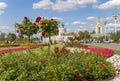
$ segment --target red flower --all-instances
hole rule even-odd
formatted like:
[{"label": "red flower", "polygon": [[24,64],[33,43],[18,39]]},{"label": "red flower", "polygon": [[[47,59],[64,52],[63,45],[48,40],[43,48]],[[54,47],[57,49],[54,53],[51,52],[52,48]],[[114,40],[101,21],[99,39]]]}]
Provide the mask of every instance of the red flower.
[{"label": "red flower", "polygon": [[67,53],[71,52],[63,47],[60,51],[61,54],[69,54]]},{"label": "red flower", "polygon": [[38,61],[42,63],[43,61],[44,60],[40,60]]},{"label": "red flower", "polygon": [[41,19],[41,17],[37,17],[35,22],[38,23]]},{"label": "red flower", "polygon": [[42,35],[43,36],[45,36],[45,32],[43,30]]},{"label": "red flower", "polygon": [[23,34],[23,30],[20,30],[20,34]]},{"label": "red flower", "polygon": [[99,64],[99,66],[102,70],[104,68],[104,64],[100,63],[102,64]]},{"label": "red flower", "polygon": [[44,26],[45,22],[41,22],[41,25]]},{"label": "red flower", "polygon": [[16,30],[17,33],[19,33],[19,30]]},{"label": "red flower", "polygon": [[28,19],[25,15],[24,19],[27,20]]},{"label": "red flower", "polygon": [[56,30],[57,34],[59,31],[57,28]]},{"label": "red flower", "polygon": [[81,75],[77,75],[75,78],[79,80],[83,77]]},{"label": "red flower", "polygon": [[34,28],[36,25],[36,23],[33,23]]},{"label": "red flower", "polygon": [[57,47],[55,47],[54,50],[55,52],[59,52],[59,48]]},{"label": "red flower", "polygon": [[45,62],[46,66],[48,63],[49,62]]},{"label": "red flower", "polygon": [[43,81],[45,80],[41,80],[39,81]]}]

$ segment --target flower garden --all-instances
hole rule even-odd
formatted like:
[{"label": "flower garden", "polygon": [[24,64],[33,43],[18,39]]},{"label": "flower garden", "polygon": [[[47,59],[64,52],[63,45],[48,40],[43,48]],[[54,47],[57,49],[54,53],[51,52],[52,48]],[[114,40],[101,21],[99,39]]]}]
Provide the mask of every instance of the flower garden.
[{"label": "flower garden", "polygon": [[24,35],[28,36],[28,40],[30,43],[30,38],[31,36],[39,31],[41,32],[42,36],[47,37],[49,38],[49,42],[48,47],[46,46],[39,46],[35,45],[31,46],[30,45],[29,43],[29,48],[27,47],[19,47],[6,49],[0,50],[0,81],[101,81],[107,78],[111,77],[115,75],[115,69],[110,62],[107,62],[106,59],[114,54],[114,51],[110,49],[104,48],[92,48],[86,45],[83,45],[79,43],[73,42],[72,43],[60,44],[52,45],[51,47],[51,35],[57,34],[59,32],[58,27],[57,28],[58,23],[56,20],[52,19],[46,19],[39,17],[36,18],[35,23],[33,23],[26,17],[25,16],[22,24],[16,23],[15,25],[17,28],[17,32]]},{"label": "flower garden", "polygon": [[[106,78],[108,78],[115,75],[115,70],[113,66],[108,62],[106,60],[109,54],[111,57],[111,49],[110,51],[109,53],[107,48],[107,54],[106,56],[104,52],[102,55],[100,53],[93,51],[87,50],[85,50],[89,48],[86,46],[83,47],[79,46],[79,48],[73,47],[59,46],[61,47],[56,46],[52,46],[52,52],[51,50],[52,55],[50,56],[47,51],[47,47],[45,45],[44,49],[42,46],[42,48],[38,46],[30,46],[31,50],[31,54],[28,54],[27,49],[28,48],[23,47],[7,49],[1,50],[0,69],[0,80],[2,81],[6,80],[17,81],[100,81]],[[32,49],[35,48],[37,49]]]}]

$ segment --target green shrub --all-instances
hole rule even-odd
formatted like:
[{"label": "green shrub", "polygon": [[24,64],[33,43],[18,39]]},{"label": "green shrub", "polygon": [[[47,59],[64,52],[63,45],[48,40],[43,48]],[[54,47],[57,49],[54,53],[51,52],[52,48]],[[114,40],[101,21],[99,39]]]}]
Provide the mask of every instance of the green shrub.
[{"label": "green shrub", "polygon": [[66,47],[79,46],[83,47],[84,45],[79,42],[80,41],[75,41],[73,42],[66,42],[65,45]]}]

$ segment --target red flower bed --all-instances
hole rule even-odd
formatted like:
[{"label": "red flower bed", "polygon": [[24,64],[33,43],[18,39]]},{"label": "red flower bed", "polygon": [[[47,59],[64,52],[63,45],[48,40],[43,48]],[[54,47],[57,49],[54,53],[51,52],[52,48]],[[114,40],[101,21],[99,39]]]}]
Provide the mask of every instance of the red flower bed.
[{"label": "red flower bed", "polygon": [[101,56],[108,57],[112,56],[114,53],[114,51],[110,49],[106,48],[91,48],[87,46],[89,45],[83,45],[85,46],[80,47],[82,46],[76,46],[73,48],[82,48],[86,50],[90,50],[92,52],[100,54]]},{"label": "red flower bed", "polygon": [[[28,47],[19,47],[15,48],[12,48],[8,49],[10,48],[6,49],[0,50],[0,54],[1,52],[2,54],[14,51],[26,50]],[[30,49],[38,48],[38,46],[30,46]]]}]

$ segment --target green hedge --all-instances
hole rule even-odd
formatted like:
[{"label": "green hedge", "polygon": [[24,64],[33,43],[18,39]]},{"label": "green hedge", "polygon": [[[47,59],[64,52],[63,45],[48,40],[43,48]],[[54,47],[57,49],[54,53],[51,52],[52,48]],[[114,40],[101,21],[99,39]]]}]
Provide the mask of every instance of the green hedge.
[{"label": "green hedge", "polygon": [[14,47],[21,46],[18,44],[0,44],[0,47],[10,47],[10,46]]}]

